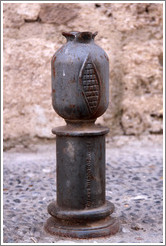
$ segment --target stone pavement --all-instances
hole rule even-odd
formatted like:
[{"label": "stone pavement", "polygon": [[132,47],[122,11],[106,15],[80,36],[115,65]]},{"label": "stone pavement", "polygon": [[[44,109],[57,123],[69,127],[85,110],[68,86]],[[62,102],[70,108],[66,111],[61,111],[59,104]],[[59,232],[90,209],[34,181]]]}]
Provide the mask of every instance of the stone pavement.
[{"label": "stone pavement", "polygon": [[21,151],[16,148],[4,153],[4,170],[3,174],[4,182],[4,210],[3,214],[4,218],[3,232],[4,230],[3,243],[93,243],[157,243],[159,244],[163,242],[162,229],[163,231],[163,206],[162,208],[163,194],[162,192],[163,184],[162,136],[154,135],[139,138],[131,137],[116,137],[107,139],[106,162],[106,191],[107,199],[114,203],[115,209],[113,216],[119,217],[121,225],[120,232],[114,236],[90,239],[86,240],[82,239],[65,238],[57,236],[51,236],[43,231],[43,224],[49,216],[47,212],[47,205],[56,197],[55,150],[55,143],[49,142],[47,144],[33,145],[29,148]]}]

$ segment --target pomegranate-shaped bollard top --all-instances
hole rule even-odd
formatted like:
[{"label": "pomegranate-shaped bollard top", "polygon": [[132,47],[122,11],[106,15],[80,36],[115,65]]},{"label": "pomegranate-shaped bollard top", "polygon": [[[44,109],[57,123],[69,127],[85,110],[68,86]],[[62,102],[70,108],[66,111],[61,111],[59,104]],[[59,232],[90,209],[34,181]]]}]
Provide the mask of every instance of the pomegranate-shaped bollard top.
[{"label": "pomegranate-shaped bollard top", "polygon": [[115,234],[119,231],[119,220],[109,215],[114,212],[114,206],[110,201],[106,200],[105,189],[105,135],[109,132],[109,128],[94,124],[95,120],[105,112],[107,108],[109,99],[109,60],[104,50],[94,43],[94,38],[98,33],[84,32],[72,32],[63,34],[67,39],[67,43],[60,48],[55,54],[52,59],[51,67],[52,75],[52,101],[54,109],[60,116],[64,118],[67,124],[64,126],[55,127],[52,131],[56,136],[56,182],[57,186],[56,193],[56,201],[51,202],[48,206],[48,212],[51,216],[47,221],[45,225],[45,230],[54,235],[59,235],[68,237],[86,238],[104,236]]},{"label": "pomegranate-shaped bollard top", "polygon": [[105,112],[108,106],[109,96],[109,64],[108,57],[104,50],[94,43],[94,37],[98,34],[96,33],[92,34],[91,32],[70,32],[68,33],[64,32],[62,33],[67,39],[67,43],[60,48],[54,55],[52,59],[52,101],[54,110],[67,121],[88,121],[86,120],[94,121]]}]

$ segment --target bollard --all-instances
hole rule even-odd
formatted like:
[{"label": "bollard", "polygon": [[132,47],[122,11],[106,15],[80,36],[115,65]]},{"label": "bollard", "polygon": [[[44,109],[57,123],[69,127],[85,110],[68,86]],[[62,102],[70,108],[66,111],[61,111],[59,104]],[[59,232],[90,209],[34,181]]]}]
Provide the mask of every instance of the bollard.
[{"label": "bollard", "polygon": [[94,43],[94,38],[98,33],[84,32],[72,32],[66,33],[62,33],[67,39],[67,43],[58,50],[53,57],[51,62],[52,70],[52,102],[54,110],[66,120],[66,125],[61,127],[54,128],[52,131],[56,136],[56,144],[57,166],[56,172],[57,184],[57,197],[56,202],[53,202],[48,205],[48,212],[51,216],[45,224],[45,230],[51,234],[59,235],[67,237],[85,238],[98,237],[112,235],[118,232],[119,228],[119,223],[117,219],[110,216],[114,210],[114,205],[105,199],[105,136],[109,131],[108,127],[103,127],[95,124],[96,119],[104,113],[108,107],[109,97],[109,62],[108,57],[104,50]]}]

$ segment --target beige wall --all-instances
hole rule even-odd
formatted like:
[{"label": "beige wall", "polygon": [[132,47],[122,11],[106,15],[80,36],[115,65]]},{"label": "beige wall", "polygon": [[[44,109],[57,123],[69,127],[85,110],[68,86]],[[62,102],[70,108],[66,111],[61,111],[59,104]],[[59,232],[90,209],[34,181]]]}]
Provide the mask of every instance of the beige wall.
[{"label": "beige wall", "polygon": [[3,3],[4,21],[4,57],[3,61],[4,65],[4,79],[3,83],[4,93],[4,138],[6,147],[10,147],[19,142],[29,144],[35,139],[46,138],[52,138],[51,129],[56,126],[64,124],[64,122],[53,110],[51,104],[51,83],[50,60],[55,51],[65,43],[65,39],[61,34],[62,31],[99,31],[95,42],[105,49],[110,59],[110,102],[109,107],[105,114],[97,120],[100,123],[109,126],[111,130],[111,134],[124,134],[128,135],[151,134],[155,134],[162,133],[162,61],[163,57],[162,44],[162,4],[156,3],[86,3],[75,4],[73,3],[53,3],[49,4],[45,3]]}]

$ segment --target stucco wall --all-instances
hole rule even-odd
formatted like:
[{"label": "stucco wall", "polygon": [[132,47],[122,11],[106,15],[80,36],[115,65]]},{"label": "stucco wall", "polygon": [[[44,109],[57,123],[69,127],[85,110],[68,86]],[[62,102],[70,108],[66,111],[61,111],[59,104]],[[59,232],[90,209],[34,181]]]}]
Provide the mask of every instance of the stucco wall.
[{"label": "stucco wall", "polygon": [[99,32],[95,39],[97,43],[106,51],[110,59],[110,102],[109,107],[105,114],[96,121],[111,128],[110,134],[114,135],[119,134],[133,135],[148,134],[162,134],[162,87],[163,83],[162,78],[163,53],[162,18],[162,4],[158,3],[77,3],[79,4],[71,3],[3,3],[4,45],[3,44],[4,55],[3,61],[4,67],[3,87],[4,99],[4,133],[5,147],[9,148],[17,143],[29,144],[36,139],[44,138],[48,139],[53,138],[51,131],[53,127],[64,124],[64,122],[53,110],[51,104],[51,81],[50,60],[55,51],[59,48],[66,42],[65,38],[61,35],[61,31],[86,31]]}]

